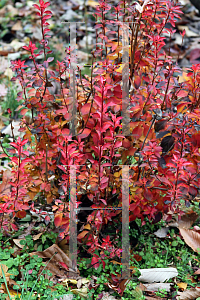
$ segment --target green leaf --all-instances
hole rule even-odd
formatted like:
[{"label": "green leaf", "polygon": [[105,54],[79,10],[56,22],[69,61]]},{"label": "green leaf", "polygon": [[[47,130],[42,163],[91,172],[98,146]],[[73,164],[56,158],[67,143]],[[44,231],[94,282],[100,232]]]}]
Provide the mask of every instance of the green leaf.
[{"label": "green leaf", "polygon": [[43,249],[43,245],[40,244],[37,249],[37,251],[42,251]]},{"label": "green leaf", "polygon": [[47,238],[45,235],[42,235],[42,244],[44,244]]}]

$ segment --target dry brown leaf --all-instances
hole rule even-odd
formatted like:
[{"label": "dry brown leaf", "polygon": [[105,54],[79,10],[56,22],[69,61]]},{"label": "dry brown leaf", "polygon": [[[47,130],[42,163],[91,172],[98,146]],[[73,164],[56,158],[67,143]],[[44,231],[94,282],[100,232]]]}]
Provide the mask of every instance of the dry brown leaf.
[{"label": "dry brown leaf", "polygon": [[196,252],[198,252],[198,247],[200,250],[200,234],[197,232],[196,231],[182,228],[179,228],[181,234],[186,244],[190,247]]},{"label": "dry brown leaf", "polygon": [[200,274],[200,269],[199,269],[193,274],[198,275]]},{"label": "dry brown leaf", "polygon": [[[21,245],[20,242],[21,240],[25,240],[25,238],[17,238],[19,239],[13,239],[13,241],[17,247],[18,246],[21,250],[24,246],[25,245]],[[35,224],[35,221],[32,227],[32,223],[27,229],[26,232],[22,235],[21,236],[21,237],[23,236],[24,237],[30,234],[31,232],[31,230]],[[43,233],[40,233],[36,235],[33,235],[33,239],[34,241],[38,240]]]},{"label": "dry brown leaf", "polygon": [[175,298],[178,300],[194,300],[200,296],[200,288],[196,287],[197,288],[192,288],[189,290],[187,290],[183,292],[178,292],[179,295]]},{"label": "dry brown leaf", "polygon": [[196,33],[189,29],[188,26],[186,26],[178,25],[178,29],[181,31],[185,30],[185,33],[186,37],[197,37],[200,35]]},{"label": "dry brown leaf", "polygon": [[180,217],[182,218],[178,221],[178,227],[181,228],[189,229],[197,219],[198,218],[198,214],[194,212],[190,212],[186,214]]},{"label": "dry brown leaf", "polygon": [[7,169],[7,171],[6,169],[3,173],[2,183],[0,185],[0,192],[1,196],[4,195],[8,195],[10,193],[10,189],[11,185],[9,184],[11,175],[12,175],[12,172],[11,171]]},{"label": "dry brown leaf", "polygon": [[[22,294],[20,293],[15,290],[14,290],[9,286],[8,285],[9,292],[12,298],[12,299],[16,299],[18,293],[18,297],[19,296]],[[0,290],[0,294],[2,293],[7,294],[8,292],[7,293],[7,288],[4,282],[2,285],[1,283]],[[10,299],[9,295],[6,299],[4,298],[6,300],[10,300]]]},{"label": "dry brown leaf", "polygon": [[33,235],[33,239],[34,241],[39,239],[43,233],[43,232],[40,233],[36,235]]},{"label": "dry brown leaf", "polygon": [[65,274],[64,269],[59,269],[62,268],[60,262],[66,264],[69,269],[70,272],[74,272],[74,276],[77,277],[79,277],[79,269],[78,271],[76,267],[75,273],[74,270],[72,268],[72,262],[70,258],[55,244],[52,245],[52,246],[41,252],[37,251],[37,252],[30,253],[31,256],[36,255],[37,255],[42,258],[50,260],[51,259],[46,268],[47,269],[54,275],[65,276]]},{"label": "dry brown leaf", "polygon": [[6,5],[2,8],[0,10],[0,16],[4,17],[6,14],[9,14],[10,17],[15,17],[13,16],[18,15],[19,12],[18,9],[13,6],[14,5],[9,4],[7,5]]},{"label": "dry brown leaf", "polygon": [[69,256],[69,244],[67,240],[65,239],[61,240],[63,241],[58,242],[58,245],[61,250]]},{"label": "dry brown leaf", "polygon": [[20,241],[25,239],[13,239],[13,241],[17,247],[18,246],[21,250],[24,246],[20,244]]},{"label": "dry brown leaf", "polygon": [[83,286],[87,284],[87,286],[90,282],[91,281],[86,278],[80,278],[77,282],[77,287],[78,289],[82,287],[80,286]]},{"label": "dry brown leaf", "polygon": [[123,263],[119,262],[113,260],[109,262],[112,262],[110,263],[116,264],[123,265],[121,264]]},{"label": "dry brown leaf", "polygon": [[[10,275],[14,275],[13,274],[7,273],[8,269],[8,267],[6,265],[2,264],[0,264],[0,277],[3,277],[3,273],[4,273],[6,280],[6,281],[10,281],[9,280]],[[3,272],[2,271],[3,268]]]},{"label": "dry brown leaf", "polygon": [[14,31],[22,31],[23,28],[22,27],[21,21],[19,19],[12,27],[11,29]]}]

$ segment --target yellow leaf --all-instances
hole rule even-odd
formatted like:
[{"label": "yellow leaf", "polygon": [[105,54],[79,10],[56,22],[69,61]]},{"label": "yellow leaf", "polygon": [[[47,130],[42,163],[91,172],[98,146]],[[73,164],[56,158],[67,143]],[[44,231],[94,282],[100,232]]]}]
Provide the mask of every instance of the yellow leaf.
[{"label": "yellow leaf", "polygon": [[88,6],[95,8],[98,4],[99,6],[99,3],[93,0],[88,0],[87,2],[87,6]]},{"label": "yellow leaf", "polygon": [[68,284],[66,283],[71,283],[75,285],[77,284],[77,280],[73,279],[67,279],[62,282],[65,283]]},{"label": "yellow leaf", "polygon": [[91,228],[90,224],[86,224],[84,227],[84,229],[90,230]]},{"label": "yellow leaf", "polygon": [[180,289],[186,290],[187,286],[187,283],[182,282],[178,282],[177,284]]},{"label": "yellow leaf", "polygon": [[114,175],[114,177],[118,177],[117,178],[121,176],[122,172],[122,170],[121,168],[119,172],[115,172]]},{"label": "yellow leaf", "polygon": [[87,298],[88,289],[87,288],[83,288],[81,289],[72,289],[71,292],[75,294],[79,295],[85,298]]}]

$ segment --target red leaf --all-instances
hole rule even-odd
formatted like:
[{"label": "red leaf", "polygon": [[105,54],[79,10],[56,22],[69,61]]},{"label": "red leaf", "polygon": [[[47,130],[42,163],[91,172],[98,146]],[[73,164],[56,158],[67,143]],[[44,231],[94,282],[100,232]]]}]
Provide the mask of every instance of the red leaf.
[{"label": "red leaf", "polygon": [[78,134],[78,137],[82,138],[86,138],[91,132],[91,130],[87,128],[86,128],[83,130],[83,133],[82,130],[80,130],[81,133],[82,132],[79,136]]},{"label": "red leaf", "polygon": [[89,103],[87,103],[81,107],[81,111],[82,115],[86,115],[89,114],[90,108],[91,108],[91,104]]},{"label": "red leaf", "polygon": [[18,227],[14,224],[11,223],[11,228],[12,226],[13,230],[17,231],[18,229]]},{"label": "red leaf", "polygon": [[33,4],[33,5],[36,9],[40,10],[40,8],[37,4]]},{"label": "red leaf", "polygon": [[69,267],[63,262],[59,262],[60,265],[67,270],[69,270]]},{"label": "red leaf", "polygon": [[135,76],[134,83],[135,88],[138,89],[140,87],[141,83],[141,77],[139,76]]},{"label": "red leaf", "polygon": [[123,140],[122,145],[123,147],[128,149],[129,147],[130,149],[131,144],[129,140],[127,138]]},{"label": "red leaf", "polygon": [[139,139],[142,135],[143,128],[142,130],[141,126],[137,126],[133,129],[132,134],[133,136]]},{"label": "red leaf", "polygon": [[152,201],[153,195],[149,189],[145,188],[144,189],[144,196],[146,199],[150,201],[151,199]]},{"label": "red leaf", "polygon": [[93,257],[91,263],[91,264],[95,269],[96,270],[97,270],[99,266],[99,262],[98,262],[99,260],[100,259],[94,256]]},{"label": "red leaf", "polygon": [[186,97],[187,96],[189,92],[184,90],[180,90],[177,95],[177,97]]},{"label": "red leaf", "polygon": [[48,216],[46,216],[45,219],[46,222],[50,222],[50,217]]}]

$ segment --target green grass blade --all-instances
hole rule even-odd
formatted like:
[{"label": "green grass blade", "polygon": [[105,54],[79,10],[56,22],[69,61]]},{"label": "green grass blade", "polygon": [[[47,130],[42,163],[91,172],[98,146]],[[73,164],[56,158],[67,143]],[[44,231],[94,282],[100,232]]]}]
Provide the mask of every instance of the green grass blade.
[{"label": "green grass blade", "polygon": [[4,281],[8,294],[10,300],[12,300],[10,293],[8,288],[6,279],[4,271],[2,267],[2,266],[1,264],[1,268]]},{"label": "green grass blade", "polygon": [[[57,253],[56,251],[54,254],[48,262],[44,267],[40,275],[35,282],[35,283],[31,291],[31,293],[28,299],[29,300],[30,300],[30,296],[31,297],[36,284],[37,284],[38,281],[41,275],[49,263],[52,259]],[[37,297],[38,292],[38,290],[36,295]]]}]

